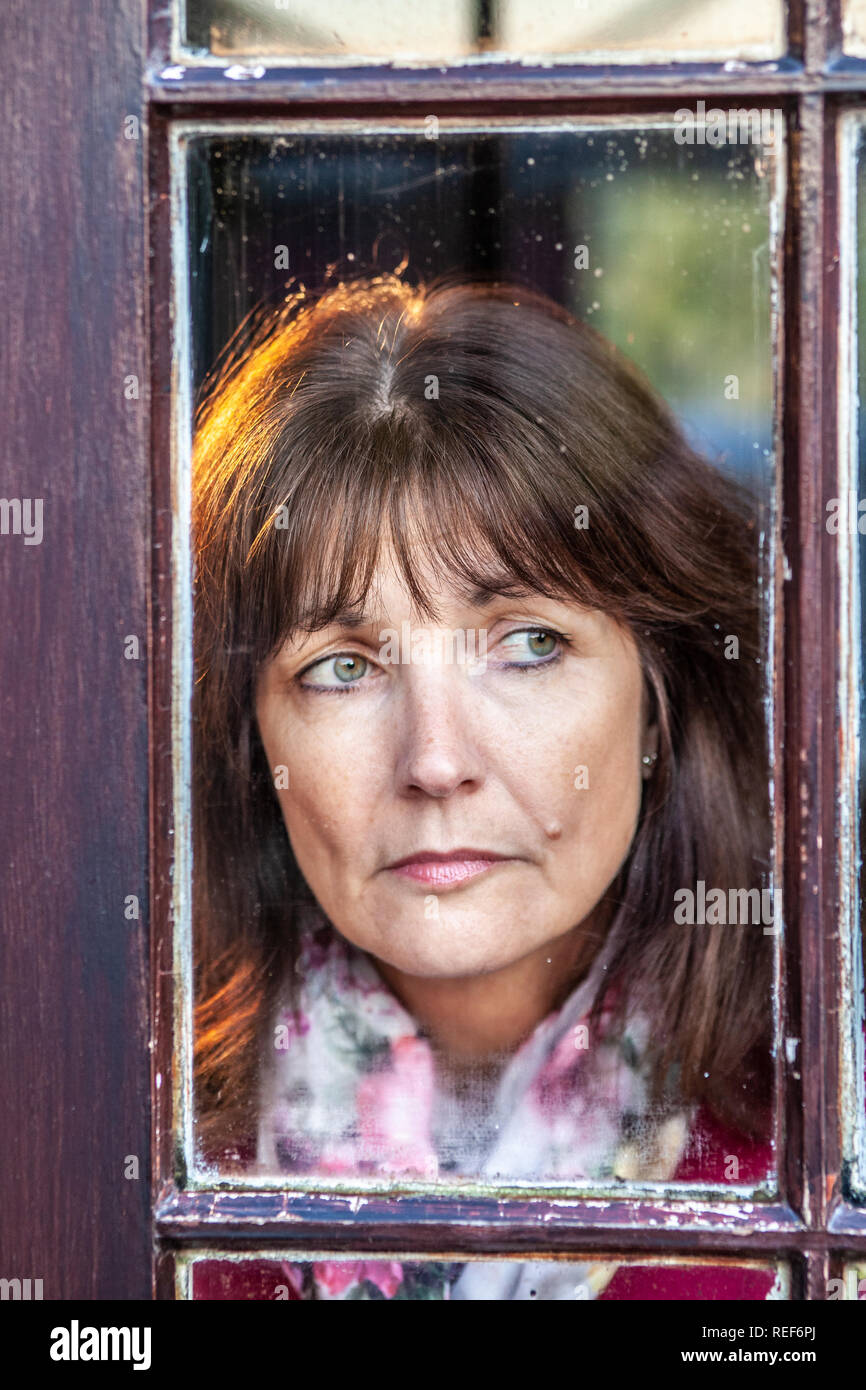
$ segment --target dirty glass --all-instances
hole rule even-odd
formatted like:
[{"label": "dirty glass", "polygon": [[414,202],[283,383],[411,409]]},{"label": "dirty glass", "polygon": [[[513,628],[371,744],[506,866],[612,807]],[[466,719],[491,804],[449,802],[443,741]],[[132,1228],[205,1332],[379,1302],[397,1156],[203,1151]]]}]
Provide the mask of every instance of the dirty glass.
[{"label": "dirty glass", "polygon": [[182,549],[177,561],[179,612],[192,596],[194,647],[180,698],[192,811],[177,810],[179,865],[190,821],[191,907],[178,876],[178,967],[186,1007],[179,1107],[192,1173],[267,1184],[611,1188],[664,1182],[772,1192],[773,979],[783,919],[771,845],[771,608],[775,512],[774,339],[781,125],[772,111],[765,138],[716,138],[689,112],[673,118],[548,124],[408,122],[380,130],[179,131],[176,149],[179,492],[191,488],[190,590]]},{"label": "dirty glass", "polygon": [[223,56],[287,56],[295,59],[390,60],[408,62],[435,62],[489,55],[514,59],[563,60],[571,57],[632,63],[724,57],[757,60],[778,57],[784,52],[784,14],[780,0],[665,0],[650,6],[630,0],[558,0],[540,5],[534,0],[432,0],[426,4],[408,5],[392,0],[209,0],[185,0],[185,41],[189,48]]},{"label": "dirty glass", "polygon": [[233,1258],[218,1256],[194,1256],[180,1266],[179,1296],[200,1300],[346,1301],[495,1300],[553,1301],[706,1300],[782,1301],[790,1298],[787,1267],[744,1260],[651,1259],[643,1256],[629,1261],[604,1255],[518,1262],[482,1259],[465,1261],[346,1258]]}]

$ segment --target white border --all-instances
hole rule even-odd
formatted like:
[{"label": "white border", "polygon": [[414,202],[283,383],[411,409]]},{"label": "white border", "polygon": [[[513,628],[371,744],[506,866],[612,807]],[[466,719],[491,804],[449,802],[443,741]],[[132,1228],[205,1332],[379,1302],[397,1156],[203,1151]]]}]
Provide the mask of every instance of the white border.
[{"label": "white border", "polygon": [[173,1016],[174,1041],[172,1117],[178,1135],[172,1152],[182,1154],[187,1178],[194,1172],[192,1133],[192,1080],[193,1066],[191,984],[193,977],[192,929],[192,705],[194,672],[193,653],[193,566],[191,524],[191,451],[193,416],[191,365],[186,159],[179,156],[179,133],[172,129],[170,168],[172,288],[171,305],[171,366],[172,632],[172,772],[174,847],[172,876]]},{"label": "white border", "polygon": [[[842,1095],[842,1157],[849,1162],[852,1188],[861,1196],[866,1188],[866,1125],[864,1121],[864,1043],[861,1023],[864,1000],[863,960],[860,941],[858,864],[860,855],[859,790],[862,656],[860,649],[861,594],[857,537],[848,536],[847,524],[838,531],[838,546],[841,653],[837,709],[832,714],[839,719],[841,784],[839,791],[840,921],[843,979],[840,1021],[840,1072]],[[859,365],[857,284],[858,252],[857,162],[866,114],[850,111],[840,117],[837,139],[839,180],[840,314],[839,318],[838,477],[842,498],[859,493],[859,433],[861,426],[858,387]]]}]

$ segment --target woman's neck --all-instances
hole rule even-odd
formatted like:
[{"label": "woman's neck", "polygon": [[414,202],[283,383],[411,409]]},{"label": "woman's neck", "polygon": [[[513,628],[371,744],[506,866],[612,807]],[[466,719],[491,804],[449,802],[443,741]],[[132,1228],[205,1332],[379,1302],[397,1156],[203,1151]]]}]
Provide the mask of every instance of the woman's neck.
[{"label": "woman's neck", "polygon": [[558,1007],[587,972],[600,944],[600,937],[588,922],[583,922],[569,932],[510,965],[489,973],[457,978],[431,978],[408,975],[380,960],[373,961],[381,976],[429,1037],[445,1065],[458,1071],[463,1067],[475,1067],[484,1059],[502,1058],[513,1051],[551,1011]]}]

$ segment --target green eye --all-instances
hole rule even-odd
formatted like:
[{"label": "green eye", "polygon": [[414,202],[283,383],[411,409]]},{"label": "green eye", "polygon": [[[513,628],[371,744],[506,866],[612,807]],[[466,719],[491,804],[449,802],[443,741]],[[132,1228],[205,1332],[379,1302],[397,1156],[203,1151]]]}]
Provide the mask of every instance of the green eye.
[{"label": "green eye", "polygon": [[510,665],[529,665],[536,664],[533,659],[540,661],[555,654],[558,644],[558,636],[549,630],[538,629],[524,629],[507,634],[500,645]]},{"label": "green eye", "polygon": [[365,659],[356,657],[337,657],[334,662],[334,673],[340,682],[349,683],[358,679],[366,673],[367,663]]},{"label": "green eye", "polygon": [[551,654],[555,647],[556,641],[552,634],[542,631],[528,634],[528,646],[533,654],[539,656],[546,656]]},{"label": "green eye", "polygon": [[334,689],[356,683],[367,673],[370,664],[365,658],[354,655],[345,655],[326,658],[309,668],[304,675],[303,684]]}]

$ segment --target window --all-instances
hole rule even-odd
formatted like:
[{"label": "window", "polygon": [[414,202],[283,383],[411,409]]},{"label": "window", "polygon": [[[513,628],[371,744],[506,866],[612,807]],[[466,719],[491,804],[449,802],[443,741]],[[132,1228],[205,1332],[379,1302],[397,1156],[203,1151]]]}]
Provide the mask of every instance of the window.
[{"label": "window", "polygon": [[[692,6],[646,22],[634,7],[535,6],[430,4],[410,33],[385,5],[321,7],[197,4],[151,7],[146,37],[136,9],[120,0],[98,33],[40,34],[40,64],[15,64],[9,99],[45,119],[15,123],[17,163],[51,199],[9,199],[11,239],[1,258],[16,345],[6,386],[18,443],[6,500],[6,612],[19,613],[20,675],[9,769],[10,902],[21,908],[3,943],[9,984],[13,1199],[2,1212],[9,1278],[44,1279],[45,1297],[408,1298],[496,1296],[624,1299],[705,1295],[816,1301],[858,1297],[866,1254],[862,925],[861,628],[862,128],[866,79],[855,5]],[[204,865],[194,850],[195,774],[194,407],[233,334],[235,361],[251,360],[269,307],[291,317],[358,272],[409,296],[436,276],[515,283],[595,330],[637,364],[695,455],[709,456],[722,486],[747,485],[759,648],[743,719],[763,718],[767,773],[754,758],[751,773],[766,790],[768,841],[760,879],[724,887],[770,894],[772,919],[734,925],[765,965],[769,1123],[748,1164],[718,1131],[697,1156],[675,1148],[653,1168],[606,1150],[592,1171],[448,1168],[385,1172],[380,1149],[364,1169],[292,1160],[263,1173],[233,1128],[215,1158],[205,1149],[195,1071],[196,893]],[[24,73],[57,67],[70,53],[111,55],[97,107],[84,92],[30,87]],[[34,766],[58,763],[63,767],[36,812]],[[25,1219],[37,1192],[59,1221],[55,1231]],[[54,276],[32,248],[58,245]],[[517,635],[550,639],[538,614]],[[69,699],[46,693],[59,670]],[[642,1113],[628,1120],[639,1150]]]},{"label": "window", "polygon": [[[754,544],[761,592],[765,694],[774,844],[769,847],[764,883],[786,902],[781,940],[762,931],[762,947],[774,960],[775,1129],[760,1166],[726,1174],[731,1144],[712,1151],[716,1162],[674,1170],[631,1169],[599,1183],[573,1180],[567,1216],[498,1168],[489,1200],[468,1171],[396,1174],[378,1162],[331,1172],[298,1160],[268,1172],[227,1159],[213,1165],[196,1145],[188,887],[181,886],[192,868],[182,834],[176,863],[178,996],[184,1021],[177,1081],[186,1157],[179,1182],[158,1208],[158,1229],[174,1237],[181,1229],[213,1258],[177,1286],[185,1295],[232,1286],[220,1253],[220,1232],[237,1231],[228,1194],[240,1187],[269,1254],[234,1277],[254,1280],[269,1269],[268,1259],[293,1270],[287,1286],[329,1296],[313,1273],[324,1262],[351,1297],[379,1295],[392,1286],[383,1269],[416,1270],[412,1252],[454,1255],[460,1199],[471,1191],[482,1202],[502,1197],[456,1252],[501,1261],[522,1232],[546,1218],[549,1242],[537,1254],[570,1252],[582,1266],[595,1252],[641,1253],[647,1270],[662,1253],[653,1241],[651,1212],[669,1214],[688,1268],[692,1185],[715,1224],[718,1254],[754,1258],[758,1224],[762,1252],[781,1262],[764,1290],[750,1297],[819,1297],[856,1243],[859,1218],[853,1179],[838,1164],[854,1133],[835,1134],[833,1110],[816,1130],[810,1089],[837,1075],[825,1014],[818,1028],[814,962],[820,957],[822,989],[844,985],[839,962],[828,959],[827,910],[845,867],[832,853],[835,799],[819,791],[841,775],[830,730],[846,727],[838,692],[850,659],[811,597],[819,572],[827,594],[837,593],[847,563],[844,539],[832,541],[819,519],[835,467],[828,416],[815,419],[817,383],[823,410],[832,389],[820,343],[832,331],[836,284],[815,273],[811,213],[814,192],[825,198],[837,177],[834,141],[842,104],[826,88],[825,59],[803,52],[792,14],[789,57],[803,95],[781,86],[779,63],[709,68],[674,104],[654,92],[651,66],[618,79],[589,68],[550,69],[542,100],[531,64],[504,75],[493,67],[472,90],[473,115],[449,104],[466,97],[459,67],[403,78],[417,97],[414,115],[385,99],[369,112],[376,66],[364,75],[333,68],[333,98],[317,97],[316,116],[265,113],[267,96],[292,94],[294,58],[243,79],[218,120],[188,103],[226,91],[229,59],[256,46],[197,29],[197,46],[212,49],[204,67],[168,68],[158,78],[160,167],[171,170],[176,233],[171,262],[157,221],[157,255],[174,284],[179,391],[174,423],[178,495],[189,489],[190,417],[208,370],[241,323],[233,352],[243,358],[255,349],[258,305],[309,296],[358,274],[398,275],[411,286],[446,271],[537,288],[598,329],[634,358],[670,404],[690,441],[753,489]],[[316,1204],[343,1193],[368,1237],[365,1193],[395,1205],[408,1238],[358,1281],[357,1248],[345,1235],[303,1247],[304,1221],[288,1242],[281,1212],[299,1203],[318,1234],[328,1227]],[[185,512],[177,513],[175,614],[192,612],[184,595]],[[853,1025],[840,1031],[838,1073],[856,1088]],[[408,1274],[400,1297],[429,1297],[433,1267],[420,1264],[417,1280]],[[823,1243],[809,1253],[799,1232],[820,1229]],[[178,765],[180,794],[190,785],[189,751]],[[189,663],[175,622],[175,663]],[[624,1276],[600,1286],[630,1297]],[[614,1200],[615,1216],[600,1217],[599,1200]]]}]

